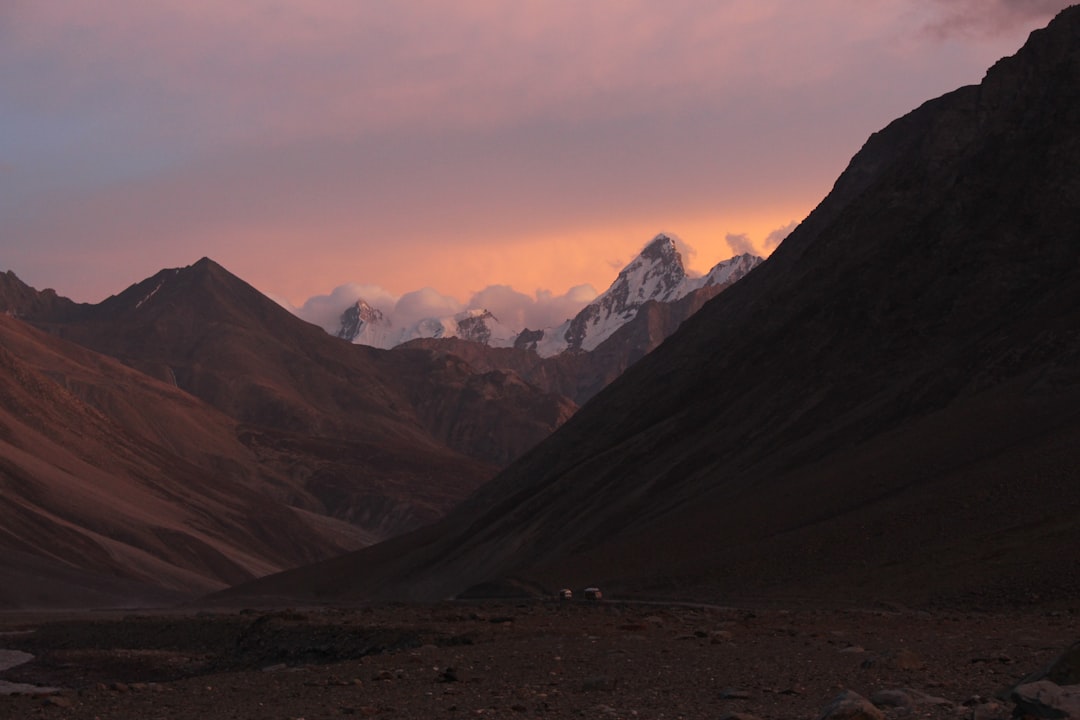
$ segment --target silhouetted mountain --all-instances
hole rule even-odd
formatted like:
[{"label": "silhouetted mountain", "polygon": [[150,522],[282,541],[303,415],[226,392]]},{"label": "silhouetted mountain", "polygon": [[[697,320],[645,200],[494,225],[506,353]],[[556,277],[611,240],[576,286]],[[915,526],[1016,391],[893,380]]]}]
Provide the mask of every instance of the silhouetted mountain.
[{"label": "silhouetted mountain", "polygon": [[54,290],[48,289],[40,291],[27,285],[18,278],[14,272],[9,270],[0,274],[0,307],[6,314],[17,317],[38,317],[69,318],[77,314],[83,307],[66,298],[59,296]]},{"label": "silhouetted mountain", "polygon": [[826,198],[762,266],[693,315],[673,336],[598,395],[562,428],[433,527],[339,559],[255,582],[233,593],[321,599],[372,597],[442,598],[473,586],[544,589],[598,582],[617,591],[705,597],[814,596],[842,602],[880,598],[1003,601],[1076,596],[1080,574],[1071,560],[1080,536],[1080,222],[1080,9],[1073,6],[1032,36],[1021,51],[990,68],[983,82],[929,102],[870,137]]}]

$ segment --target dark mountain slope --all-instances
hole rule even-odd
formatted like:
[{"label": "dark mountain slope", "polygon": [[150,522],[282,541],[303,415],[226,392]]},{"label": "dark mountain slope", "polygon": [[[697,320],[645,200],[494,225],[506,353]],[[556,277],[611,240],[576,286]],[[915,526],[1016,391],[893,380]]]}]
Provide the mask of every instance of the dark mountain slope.
[{"label": "dark mountain slope", "polygon": [[767,262],[688,320],[677,333],[591,401],[555,435],[513,465],[435,528],[319,566],[265,579],[240,592],[313,597],[438,597],[502,579],[533,587],[600,581],[617,589],[688,595],[819,595],[835,601],[887,597],[924,600],[973,592],[989,597],[1074,592],[1080,585],[1080,570],[1053,559],[1070,556],[1080,535],[1080,293],[1080,9],[1074,6],[989,71],[983,83],[933,100],[871,137],[828,196]]}]

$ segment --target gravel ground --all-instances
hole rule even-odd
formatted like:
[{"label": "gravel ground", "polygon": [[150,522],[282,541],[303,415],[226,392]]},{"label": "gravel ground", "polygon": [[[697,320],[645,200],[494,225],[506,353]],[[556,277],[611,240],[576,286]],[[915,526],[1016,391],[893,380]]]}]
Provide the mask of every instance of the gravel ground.
[{"label": "gravel ground", "polygon": [[867,697],[884,690],[906,689],[915,706],[882,709],[889,718],[1004,718],[1012,710],[994,694],[1044,666],[1080,637],[1080,615],[1070,611],[1018,610],[994,613],[888,610],[788,610],[577,602],[398,605],[359,608],[183,614],[177,612],[70,616],[0,615],[0,630],[38,628],[36,633],[0,636],[6,647],[35,654],[35,660],[0,673],[1,680],[66,688],[56,695],[0,695],[0,718],[145,719],[321,719],[349,717],[408,718],[739,718],[818,718],[832,699],[847,688]]}]

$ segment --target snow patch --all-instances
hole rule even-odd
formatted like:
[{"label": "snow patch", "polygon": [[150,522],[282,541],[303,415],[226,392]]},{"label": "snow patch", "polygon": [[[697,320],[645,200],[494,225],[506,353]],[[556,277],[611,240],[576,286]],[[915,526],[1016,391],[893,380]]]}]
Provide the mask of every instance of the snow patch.
[{"label": "snow patch", "polygon": [[154,289],[135,304],[135,309],[139,309],[141,307],[153,297],[158,293],[165,283],[163,278]]}]

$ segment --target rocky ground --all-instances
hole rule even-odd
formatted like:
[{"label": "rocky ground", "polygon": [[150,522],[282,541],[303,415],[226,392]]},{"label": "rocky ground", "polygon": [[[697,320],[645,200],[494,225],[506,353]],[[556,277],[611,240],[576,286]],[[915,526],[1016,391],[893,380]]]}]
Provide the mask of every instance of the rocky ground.
[{"label": "rocky ground", "polygon": [[0,694],[0,718],[193,719],[466,718],[820,718],[845,690],[875,700],[878,706],[847,714],[837,709],[828,717],[943,718],[1006,718],[1014,705],[996,696],[1029,674],[1047,666],[1080,637],[1080,612],[1026,609],[989,613],[946,611],[920,612],[894,608],[865,610],[761,609],[571,601],[554,602],[409,605],[276,611],[97,613],[69,616],[0,615],[0,648],[35,654],[35,660],[0,672],[0,680],[64,688],[55,694]]}]

